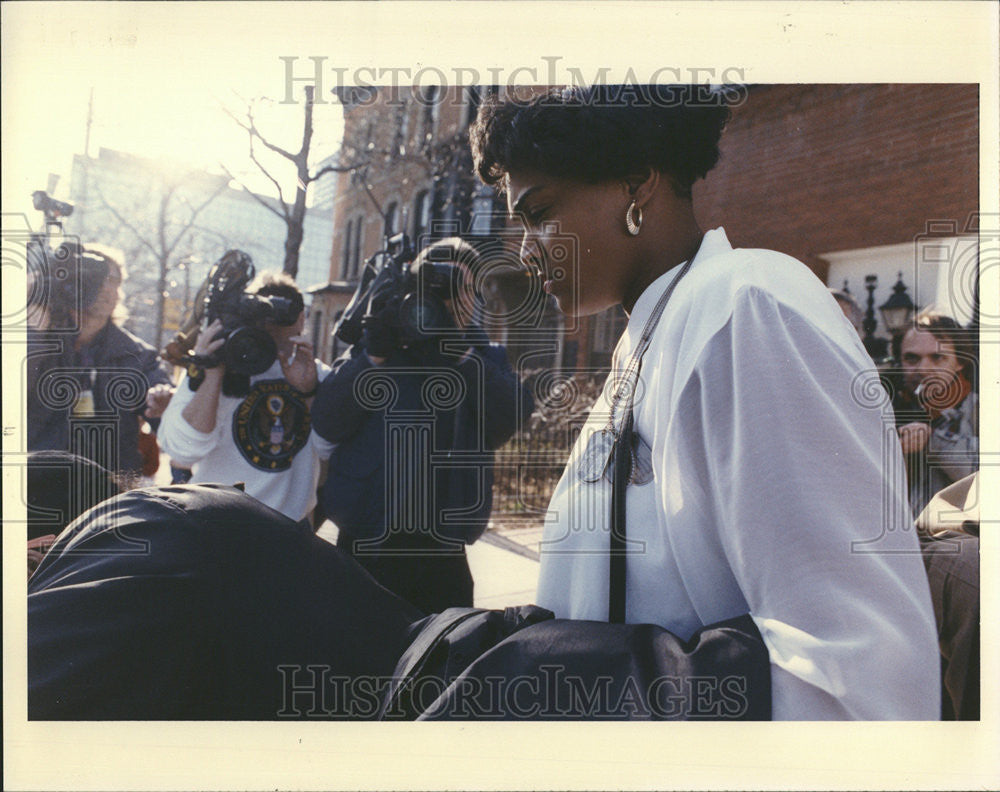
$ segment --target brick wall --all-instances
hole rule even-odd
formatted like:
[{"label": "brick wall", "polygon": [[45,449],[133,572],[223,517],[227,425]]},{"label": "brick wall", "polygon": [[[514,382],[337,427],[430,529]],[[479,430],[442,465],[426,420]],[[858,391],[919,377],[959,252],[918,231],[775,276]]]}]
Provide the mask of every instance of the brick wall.
[{"label": "brick wall", "polygon": [[774,248],[799,258],[825,279],[826,266],[817,253],[905,242],[924,230],[927,220],[956,219],[962,227],[968,215],[978,209],[978,85],[934,85],[849,84],[845,85],[764,85],[751,87],[746,103],[736,108],[723,139],[721,161],[704,182],[695,185],[695,209],[704,229],[724,224],[733,246]]},{"label": "brick wall", "polygon": [[[381,88],[372,102],[345,112],[344,145],[361,149],[353,161],[372,159],[372,165],[368,170],[367,183],[372,195],[384,209],[394,202],[398,205],[397,230],[401,230],[402,212],[406,212],[406,231],[412,234],[416,196],[424,189],[439,196],[447,185],[438,180],[431,160],[422,153],[419,137],[430,130],[434,144],[452,139],[463,131],[468,110],[463,89],[448,87],[438,100],[437,119],[432,128],[423,125],[424,105],[415,99],[409,87],[394,89]],[[348,172],[339,176],[334,211],[334,231],[331,280],[343,279],[346,275],[342,266],[345,231],[348,221],[362,218],[361,263],[383,245],[383,222],[365,190]],[[372,127],[371,152],[363,152],[369,123]],[[406,115],[406,132],[401,136],[396,133],[402,113]],[[404,148],[403,155],[386,153],[400,142]]]}]

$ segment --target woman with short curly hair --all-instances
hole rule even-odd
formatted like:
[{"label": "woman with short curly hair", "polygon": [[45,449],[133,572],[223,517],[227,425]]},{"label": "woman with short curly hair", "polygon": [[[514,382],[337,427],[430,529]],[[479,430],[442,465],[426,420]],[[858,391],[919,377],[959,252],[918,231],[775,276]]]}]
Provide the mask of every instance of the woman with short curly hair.
[{"label": "woman with short curly hair", "polygon": [[[804,264],[775,251],[732,248],[722,228],[702,232],[693,207],[692,186],[716,165],[723,128],[729,116],[724,94],[701,86],[598,86],[549,90],[527,100],[495,99],[482,105],[470,138],[479,177],[505,192],[509,210],[524,226],[520,255],[564,313],[583,317],[622,304],[630,318],[614,353],[609,384],[578,439],[548,508],[537,601],[561,617],[659,624],[685,640],[707,625],[749,613],[769,649],[775,719],[931,719],[939,717],[937,637],[926,579],[908,513],[903,468],[890,417],[869,358],[829,292]],[[615,441],[629,448],[624,535],[611,531]]]}]

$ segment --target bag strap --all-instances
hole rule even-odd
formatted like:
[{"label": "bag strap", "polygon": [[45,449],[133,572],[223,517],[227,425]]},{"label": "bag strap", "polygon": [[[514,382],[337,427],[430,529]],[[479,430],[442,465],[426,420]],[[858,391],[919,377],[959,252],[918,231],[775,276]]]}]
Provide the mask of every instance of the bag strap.
[{"label": "bag strap", "polygon": [[[609,599],[608,620],[612,623],[624,623],[626,618],[626,598],[627,582],[626,489],[632,474],[633,409],[642,359],[651,342],[653,333],[676,286],[687,273],[697,256],[697,250],[681,267],[680,271],[667,287],[655,305],[624,371],[623,376],[615,390],[610,411],[609,428],[614,434],[609,549]],[[615,430],[615,414],[620,400],[624,407],[620,429]]]},{"label": "bag strap", "polygon": [[613,452],[613,473],[611,507],[609,559],[609,623],[625,623],[626,603],[626,490],[631,473],[632,458],[630,444],[633,422],[632,406],[630,402],[625,415],[622,430],[615,440]]}]

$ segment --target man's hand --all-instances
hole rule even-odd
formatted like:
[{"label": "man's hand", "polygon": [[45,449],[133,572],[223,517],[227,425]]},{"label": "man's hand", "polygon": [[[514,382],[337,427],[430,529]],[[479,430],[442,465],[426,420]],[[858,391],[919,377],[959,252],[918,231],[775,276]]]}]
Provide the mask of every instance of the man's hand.
[{"label": "man's hand", "polygon": [[175,388],[168,384],[158,384],[148,390],[146,400],[146,409],[143,415],[148,419],[154,419],[162,416],[173,395]]},{"label": "man's hand", "polygon": [[288,339],[293,345],[292,351],[287,357],[279,353],[279,358],[284,378],[294,389],[303,393],[310,393],[317,387],[318,377],[317,369],[312,345],[302,336],[295,336]]},{"label": "man's hand", "polygon": [[203,326],[197,338],[192,351],[195,356],[203,358],[209,357],[224,345],[226,339],[219,337],[222,332],[223,328],[221,320],[216,319],[211,323]]},{"label": "man's hand", "polygon": [[899,427],[898,431],[902,450],[904,454],[913,454],[922,451],[926,446],[932,430],[928,424],[920,422],[913,422]]}]

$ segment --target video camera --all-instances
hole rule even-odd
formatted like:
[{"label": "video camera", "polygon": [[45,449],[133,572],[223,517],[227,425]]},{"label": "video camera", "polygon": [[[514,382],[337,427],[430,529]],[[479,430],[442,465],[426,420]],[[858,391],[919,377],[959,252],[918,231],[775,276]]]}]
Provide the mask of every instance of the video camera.
[{"label": "video camera", "polygon": [[366,261],[361,280],[334,331],[337,338],[352,345],[361,341],[365,330],[377,319],[388,323],[401,349],[436,337],[455,325],[444,301],[456,299],[463,284],[463,271],[448,260],[435,261],[432,257],[415,262],[416,254],[408,237],[402,232],[388,239],[384,248]]},{"label": "video camera", "polygon": [[32,193],[33,206],[35,210],[43,212],[45,217],[46,225],[61,225],[58,218],[71,216],[74,210],[73,204],[56,200],[49,195],[47,191],[38,190]]},{"label": "video camera", "polygon": [[[239,250],[229,250],[213,265],[197,294],[188,319],[163,353],[163,357],[175,365],[194,363],[204,366],[225,365],[227,371],[239,375],[252,376],[266,371],[277,359],[277,347],[272,337],[264,328],[265,323],[288,326],[296,321],[301,309],[288,298],[245,293],[255,274],[255,269],[251,257]],[[199,361],[190,353],[203,323],[211,323],[217,319],[221,321],[224,344],[208,358]]]}]

